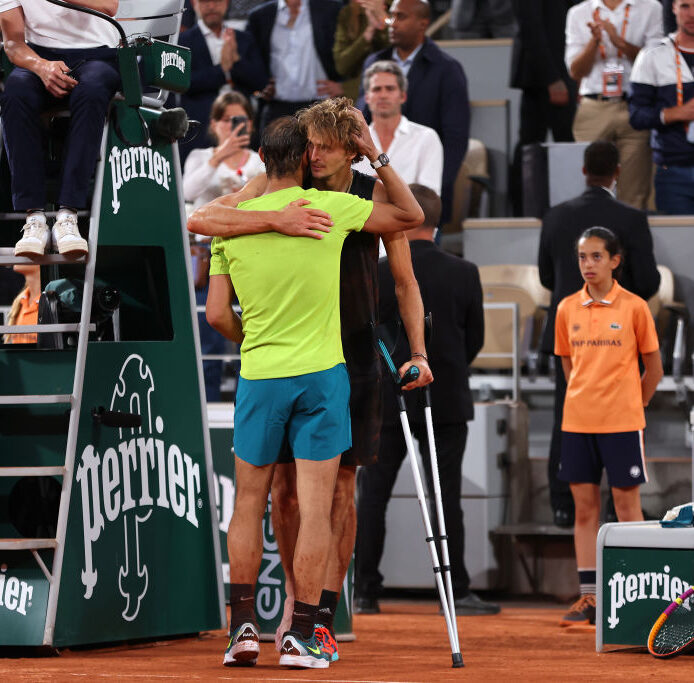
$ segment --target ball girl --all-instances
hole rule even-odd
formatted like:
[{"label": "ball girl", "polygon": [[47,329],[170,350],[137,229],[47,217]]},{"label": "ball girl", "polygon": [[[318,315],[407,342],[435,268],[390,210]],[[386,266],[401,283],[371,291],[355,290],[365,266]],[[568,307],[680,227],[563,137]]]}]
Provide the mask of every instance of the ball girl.
[{"label": "ball girl", "polygon": [[[638,296],[622,288],[616,280],[622,260],[618,239],[612,231],[602,227],[591,227],[583,233],[577,243],[578,263],[585,285],[581,290],[561,301],[557,312],[555,338],[555,354],[561,358],[567,385],[562,426],[562,443],[559,477],[569,482],[575,505],[574,538],[581,596],[560,622],[562,626],[595,624],[596,544],[600,515],[600,481],[604,467],[612,493],[619,522],[643,520],[638,486],[647,480],[643,446],[644,412],[663,374],[655,325],[646,302]],[[645,371],[640,375],[639,355]]]}]

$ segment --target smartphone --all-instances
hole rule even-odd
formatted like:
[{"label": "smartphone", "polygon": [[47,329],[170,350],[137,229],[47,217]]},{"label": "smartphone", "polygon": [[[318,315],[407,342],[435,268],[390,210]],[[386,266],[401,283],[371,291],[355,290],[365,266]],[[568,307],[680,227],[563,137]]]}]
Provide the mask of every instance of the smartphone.
[{"label": "smartphone", "polygon": [[247,117],[243,116],[234,116],[231,120],[231,129],[234,130],[239,124],[243,123],[243,126],[238,130],[238,135],[244,136],[248,134],[247,129]]}]

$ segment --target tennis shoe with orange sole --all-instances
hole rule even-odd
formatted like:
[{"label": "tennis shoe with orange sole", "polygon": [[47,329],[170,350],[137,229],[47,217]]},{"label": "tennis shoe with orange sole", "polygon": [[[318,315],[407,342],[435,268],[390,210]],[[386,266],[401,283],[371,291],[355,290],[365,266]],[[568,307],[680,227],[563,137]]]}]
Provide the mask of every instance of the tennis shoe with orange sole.
[{"label": "tennis shoe with orange sole", "polygon": [[315,624],[314,629],[314,635],[321,650],[323,652],[329,657],[329,662],[335,662],[339,660],[338,645],[336,640],[330,629],[320,624]]},{"label": "tennis shoe with orange sole", "polygon": [[584,594],[569,608],[569,610],[562,618],[559,625],[563,627],[588,626],[594,626],[596,614],[596,594]]}]

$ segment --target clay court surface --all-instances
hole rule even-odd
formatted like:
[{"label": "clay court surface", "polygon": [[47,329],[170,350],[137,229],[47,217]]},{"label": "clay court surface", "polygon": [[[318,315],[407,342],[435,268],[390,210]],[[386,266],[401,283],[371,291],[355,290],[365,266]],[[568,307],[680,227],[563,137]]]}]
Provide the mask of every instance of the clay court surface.
[{"label": "clay court surface", "polygon": [[525,680],[530,681],[652,680],[687,681],[694,679],[694,657],[685,656],[667,661],[657,661],[645,652],[617,652],[597,654],[594,650],[594,632],[567,632],[555,625],[563,610],[559,606],[504,604],[502,614],[492,617],[458,617],[465,668],[452,670],[444,622],[434,603],[382,602],[382,615],[354,617],[355,642],[341,644],[341,661],[324,670],[292,670],[279,668],[273,644],[263,642],[258,663],[254,668],[231,669],[220,666],[227,639],[223,631],[208,632],[196,637],[143,645],[63,652],[59,657],[0,660],[0,681],[132,680],[137,681],[181,680],[296,681],[342,681],[346,682],[387,681],[449,681],[465,679],[479,681]]}]

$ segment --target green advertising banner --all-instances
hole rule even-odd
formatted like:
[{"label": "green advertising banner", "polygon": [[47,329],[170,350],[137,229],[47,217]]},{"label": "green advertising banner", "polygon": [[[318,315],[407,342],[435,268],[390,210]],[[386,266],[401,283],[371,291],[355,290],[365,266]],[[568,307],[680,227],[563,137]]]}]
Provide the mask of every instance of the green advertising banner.
[{"label": "green advertising banner", "polygon": [[602,616],[603,642],[609,644],[646,646],[648,635],[656,619],[671,602],[689,587],[694,578],[694,550],[678,549],[605,547],[603,551],[603,584],[601,588],[603,597],[603,612]]},{"label": "green advertising banner", "polygon": [[[88,346],[82,404],[54,642],[56,646],[164,636],[218,628],[222,625],[214,547],[214,503],[208,482],[200,385],[191,312],[191,288],[185,262],[188,247],[184,240],[175,160],[171,145],[150,143],[135,111],[118,102],[106,142],[96,269],[96,280],[119,291],[120,301],[117,324],[119,341],[90,342]],[[92,419],[93,409],[140,414],[143,426],[136,429],[113,427]],[[159,112],[142,109],[144,120],[152,125]]]},{"label": "green advertising banner", "polygon": [[[214,410],[208,409],[214,469],[215,488],[219,521],[220,544],[222,551],[222,572],[224,579],[226,600],[229,598],[229,570],[226,535],[233,511],[234,491],[234,468],[232,414],[232,405],[226,406],[227,421],[219,418],[224,414],[219,412],[222,404],[215,404]],[[282,618],[285,598],[285,578],[271,520],[272,501],[269,497],[263,521],[263,552],[256,590],[255,607],[262,638],[272,640]],[[344,582],[335,618],[335,631],[339,641],[353,638],[352,628],[353,568],[352,563]]]},{"label": "green advertising banner", "polygon": [[42,645],[49,587],[48,582],[29,551],[9,553],[0,563],[0,633],[2,633],[2,645],[13,646],[38,646]]}]

